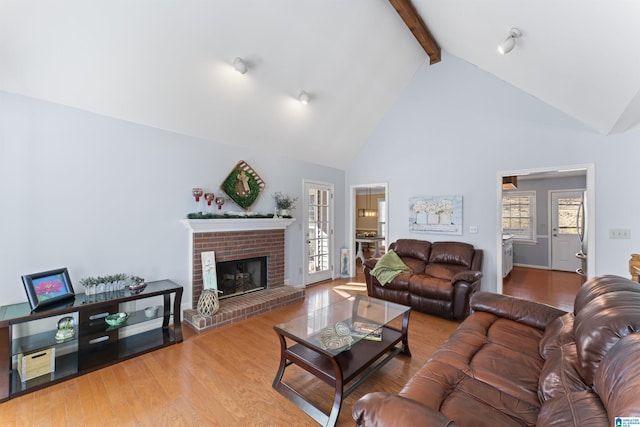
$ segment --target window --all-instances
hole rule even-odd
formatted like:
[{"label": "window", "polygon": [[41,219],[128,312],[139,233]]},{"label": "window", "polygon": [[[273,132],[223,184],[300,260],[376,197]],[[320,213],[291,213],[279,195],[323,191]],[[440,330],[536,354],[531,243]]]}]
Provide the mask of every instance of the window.
[{"label": "window", "polygon": [[536,195],[535,191],[517,192],[519,191],[510,191],[502,195],[502,222],[503,234],[511,234],[515,240],[531,242],[536,242],[536,232],[535,201]]}]

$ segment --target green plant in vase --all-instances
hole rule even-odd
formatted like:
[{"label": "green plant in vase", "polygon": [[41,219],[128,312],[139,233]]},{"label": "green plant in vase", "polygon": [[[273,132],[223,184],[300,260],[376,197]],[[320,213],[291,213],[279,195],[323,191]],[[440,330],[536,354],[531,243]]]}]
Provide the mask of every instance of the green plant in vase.
[{"label": "green plant in vase", "polygon": [[288,195],[281,192],[277,192],[272,195],[275,201],[277,210],[280,217],[291,217],[290,211],[295,209],[295,202],[299,199],[296,197],[292,197]]}]

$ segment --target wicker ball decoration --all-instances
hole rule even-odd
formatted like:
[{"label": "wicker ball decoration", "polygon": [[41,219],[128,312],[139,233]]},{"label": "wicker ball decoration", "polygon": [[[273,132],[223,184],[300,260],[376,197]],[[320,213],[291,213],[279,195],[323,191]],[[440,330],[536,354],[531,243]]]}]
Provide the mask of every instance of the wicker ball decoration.
[{"label": "wicker ball decoration", "polygon": [[197,311],[200,315],[205,316],[210,316],[216,313],[219,309],[219,301],[216,289],[204,289],[201,294],[198,301],[197,306]]}]

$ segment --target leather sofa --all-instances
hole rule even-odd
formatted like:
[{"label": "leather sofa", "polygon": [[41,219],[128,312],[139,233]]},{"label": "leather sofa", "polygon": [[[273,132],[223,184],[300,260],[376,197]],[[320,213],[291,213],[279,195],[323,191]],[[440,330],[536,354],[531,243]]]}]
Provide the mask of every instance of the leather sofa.
[{"label": "leather sofa", "polygon": [[412,239],[400,239],[389,245],[409,268],[412,272],[401,274],[383,286],[371,273],[379,258],[366,259],[363,266],[369,296],[394,302],[409,306],[416,310],[450,319],[463,319],[469,314],[469,297],[481,286],[483,251],[475,248],[470,244],[459,242],[434,242]]},{"label": "leather sofa", "polygon": [[472,313],[397,394],[377,392],[365,395],[354,404],[352,413],[359,426],[527,426],[616,426],[617,417],[640,417],[640,284],[618,276],[605,276],[589,280],[579,290],[574,302],[574,312],[568,313],[546,305],[501,295],[478,291],[471,299]]}]

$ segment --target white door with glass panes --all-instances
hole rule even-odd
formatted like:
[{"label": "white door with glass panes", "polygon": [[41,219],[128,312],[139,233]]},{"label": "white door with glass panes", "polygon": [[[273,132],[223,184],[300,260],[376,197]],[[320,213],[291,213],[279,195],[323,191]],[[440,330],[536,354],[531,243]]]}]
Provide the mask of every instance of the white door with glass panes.
[{"label": "white door with glass panes", "polygon": [[578,213],[582,199],[583,191],[551,191],[551,270],[569,271],[574,272],[581,267],[581,261],[575,256],[580,250],[580,244],[577,227]]},{"label": "white door with glass panes", "polygon": [[307,285],[325,280],[333,279],[333,264],[334,260],[333,251],[333,184],[304,181],[304,204],[303,208],[305,213],[304,223],[305,251],[303,259],[305,263],[303,267],[304,273],[304,283]]}]

